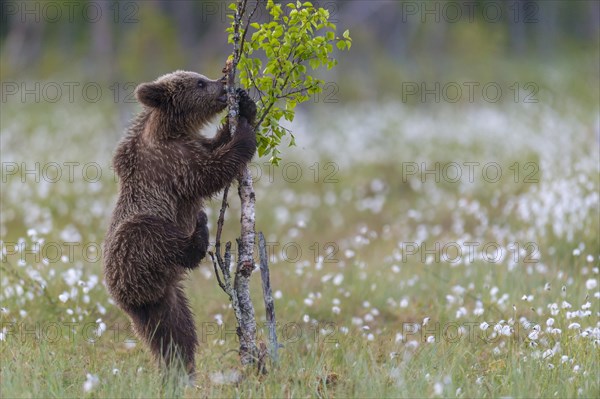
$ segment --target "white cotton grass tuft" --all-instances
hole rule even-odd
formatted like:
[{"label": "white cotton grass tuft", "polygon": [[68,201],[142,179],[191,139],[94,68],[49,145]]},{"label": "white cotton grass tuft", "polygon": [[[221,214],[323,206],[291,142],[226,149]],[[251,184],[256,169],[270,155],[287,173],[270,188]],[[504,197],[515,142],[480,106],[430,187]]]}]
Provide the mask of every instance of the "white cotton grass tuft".
[{"label": "white cotton grass tuft", "polygon": [[[338,239],[336,253],[329,253],[321,242],[313,255],[307,247],[303,258],[310,259],[308,268],[301,261],[289,268],[282,268],[283,277],[294,277],[294,271],[307,278],[302,288],[323,291],[323,297],[306,295],[287,288],[288,280],[273,294],[282,309],[290,306],[301,312],[296,316],[308,323],[305,327],[310,330],[328,315],[343,325],[339,327],[340,333],[354,335],[356,331],[365,339],[385,340],[386,334],[390,332],[397,345],[392,349],[402,378],[406,378],[404,356],[420,345],[431,346],[436,344],[426,343],[432,330],[439,333],[440,343],[454,335],[454,324],[446,331],[446,325],[434,322],[441,319],[448,323],[473,323],[474,336],[479,344],[479,336],[494,343],[482,342],[483,349],[497,356],[506,356],[508,348],[518,350],[529,363],[548,357],[556,369],[571,371],[578,362],[582,366],[581,375],[589,363],[583,355],[569,349],[567,356],[553,348],[551,343],[561,341],[565,345],[573,340],[586,340],[585,344],[598,345],[597,303],[600,298],[598,270],[598,256],[569,237],[579,237],[579,231],[588,231],[586,219],[597,212],[597,179],[587,177],[589,166],[585,163],[579,163],[572,168],[566,168],[574,154],[567,151],[564,157],[556,157],[576,135],[566,135],[567,141],[539,140],[540,132],[564,130],[569,117],[552,112],[540,119],[548,121],[541,129],[531,129],[529,122],[514,121],[518,129],[506,129],[513,124],[512,115],[497,106],[461,111],[459,124],[440,130],[431,120],[453,121],[455,117],[447,113],[440,118],[428,118],[422,111],[409,109],[401,104],[385,105],[381,109],[378,105],[367,113],[367,123],[363,122],[364,113],[350,112],[342,118],[327,121],[327,127],[339,120],[351,120],[349,134],[357,136],[349,140],[340,140],[332,134],[322,134],[322,129],[302,129],[309,134],[302,146],[331,149],[334,156],[342,151],[349,156],[337,165],[341,169],[372,160],[385,163],[385,156],[394,150],[392,161],[409,158],[415,147],[425,141],[456,130],[451,127],[461,127],[461,142],[494,142],[494,151],[519,143],[521,148],[532,151],[544,176],[538,184],[528,185],[526,190],[512,190],[512,186],[495,185],[500,193],[484,203],[479,196],[477,184],[457,184],[449,191],[441,184],[422,184],[418,175],[406,182],[418,197],[427,198],[425,205],[403,199],[402,206],[408,212],[398,212],[398,219],[390,218],[380,231],[377,218],[355,218],[366,221],[352,228],[353,219],[345,209],[367,215],[383,208],[382,219],[394,214],[395,208],[389,208],[397,187],[388,184],[387,179],[366,179],[364,183],[343,185],[325,185],[323,193],[298,192],[295,186],[273,191],[273,210],[276,222],[274,233],[289,231],[291,240],[294,236],[304,238],[311,220],[327,215],[338,236],[315,235],[315,240]],[[19,272],[27,279],[28,270],[39,270],[44,285],[65,321],[82,322],[98,319],[92,327],[107,336],[102,320],[115,312],[115,304],[107,295],[101,279],[89,273],[94,270],[79,260],[81,253],[79,246],[73,259],[63,253],[58,262],[42,251],[36,256],[27,253],[27,259],[14,260]],[[28,230],[22,242],[30,248],[30,242],[43,236],[49,241],[70,241],[78,239],[101,240],[101,236],[85,227],[97,225],[98,220],[91,216],[90,209],[98,209],[97,217],[104,217],[110,210],[108,197],[94,194],[91,202],[86,204],[86,195],[79,195],[73,207],[66,201],[70,193],[61,190],[74,188],[73,193],[87,193],[88,184],[81,186],[76,183],[67,185],[56,185],[51,194],[57,193],[56,215],[61,217],[42,224],[44,205],[34,203],[42,184],[33,185],[33,201],[24,195],[14,196],[19,200],[25,197],[30,214],[37,214],[36,218],[24,216],[23,230]],[[450,284],[436,285],[427,273],[414,272],[414,265],[420,263],[424,248],[412,258],[398,249],[396,243],[400,241],[409,242],[458,242],[463,254],[456,265],[444,264],[444,273],[448,272]],[[2,281],[2,305],[10,310],[8,320],[37,316],[36,301],[42,292],[34,284]],[[424,388],[430,395],[468,395],[476,378],[479,384],[494,380],[493,374],[481,376],[475,375],[463,385],[460,378],[453,387],[430,370],[432,374]],[[484,237],[499,243],[506,256],[497,265],[484,264],[480,272],[474,265],[482,262],[481,251],[483,244],[475,248],[474,261],[467,261],[469,250],[460,242],[481,241]],[[506,271],[521,271],[530,284],[528,289],[486,275],[492,266],[502,275]],[[369,244],[389,243],[387,259],[372,261]],[[525,244],[532,239],[542,239],[549,230],[558,238],[555,242],[544,240],[545,246],[525,248]],[[436,289],[442,301],[427,307],[422,295],[431,289]],[[385,146],[380,145],[384,136],[376,136],[389,128],[390,117],[394,119],[393,132]],[[554,261],[562,257],[562,247],[553,245],[565,242],[576,242],[568,248],[567,263]],[[419,155],[428,165],[438,154],[421,145],[423,151]],[[400,323],[393,325],[396,319],[403,320],[409,313],[414,327],[401,331]],[[448,214],[450,226],[435,225],[439,221],[438,209]],[[514,176],[507,162],[502,167],[509,184]],[[11,340],[13,332],[0,327],[0,339]],[[278,249],[273,255],[275,263],[289,261]],[[211,268],[200,265],[202,276],[214,279]],[[541,255],[538,265],[526,262],[536,252]],[[462,343],[471,338],[472,331],[468,329],[460,334]],[[14,159],[27,159],[20,155],[18,146],[9,146],[10,152],[16,152]],[[231,316],[231,307],[224,306],[217,311]],[[577,175],[571,176],[572,169],[587,179],[579,184]],[[483,145],[481,158],[493,159]],[[12,201],[10,190],[23,185],[17,184],[6,190],[8,201]],[[90,133],[91,145],[81,147],[100,148]],[[511,317],[518,319],[517,324],[497,320]],[[75,228],[63,220],[82,220]],[[580,128],[583,124],[573,123],[573,131],[587,131]],[[110,154],[113,145],[106,151],[97,151],[100,157]],[[34,140],[26,147],[36,146],[46,140]],[[320,167],[320,182],[325,177],[322,163]],[[573,261],[577,267],[572,272],[567,265]],[[129,341],[124,345],[134,348],[137,341]],[[475,177],[481,180],[481,168],[477,168]],[[539,330],[531,329],[537,322],[544,328]],[[395,144],[407,141],[406,150]],[[371,302],[363,309],[361,305],[366,298]],[[100,164],[107,165],[111,162],[107,156]],[[448,157],[459,159],[460,155],[448,153]],[[382,303],[381,292],[390,300]],[[311,156],[320,157],[320,153],[311,150]],[[528,348],[529,341],[537,343],[536,347]],[[432,319],[426,327],[416,328],[427,324],[427,315]],[[511,243],[520,243],[521,247],[510,247]],[[521,321],[521,315],[527,315],[528,320]],[[512,214],[520,223],[513,224]],[[222,319],[215,316],[216,322],[222,324]],[[587,162],[584,155],[577,161]],[[527,172],[520,163],[520,172]],[[311,139],[319,145],[310,146]],[[468,171],[463,167],[463,179]],[[507,223],[495,223],[503,218]],[[94,386],[94,379],[90,377],[90,385]],[[45,141],[54,149],[52,141]],[[228,378],[221,376],[221,384]],[[382,112],[392,116],[381,117]],[[532,135],[521,134],[531,130]],[[576,142],[577,153],[581,146]],[[510,139],[503,139],[509,133]],[[596,172],[596,162],[592,166]]]},{"label": "white cotton grass tuft", "polygon": [[83,391],[86,393],[92,392],[95,387],[100,383],[100,381],[97,375],[92,375],[94,374],[87,373],[85,382],[83,384]]},{"label": "white cotton grass tuft", "polygon": [[344,279],[344,278],[343,274],[339,273],[333,278],[333,284],[337,286],[341,285]]},{"label": "white cotton grass tuft", "polygon": [[69,293],[65,291],[58,296],[58,297],[61,302],[66,303],[69,298]]},{"label": "white cotton grass tuft", "polygon": [[137,342],[133,339],[126,339],[123,344],[125,348],[129,350],[133,349],[137,346]]},{"label": "white cotton grass tuft", "polygon": [[223,372],[217,372],[210,374],[210,380],[212,384],[219,385],[233,385],[241,382],[243,376],[239,370],[234,369],[230,369]]}]

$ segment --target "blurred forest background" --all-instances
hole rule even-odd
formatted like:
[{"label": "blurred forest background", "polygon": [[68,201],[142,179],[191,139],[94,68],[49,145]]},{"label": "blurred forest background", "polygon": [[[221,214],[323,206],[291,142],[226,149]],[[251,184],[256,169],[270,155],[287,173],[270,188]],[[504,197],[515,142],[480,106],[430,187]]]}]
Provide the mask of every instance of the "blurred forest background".
[{"label": "blurred forest background", "polygon": [[[339,97],[344,99],[371,98],[398,93],[398,83],[413,79],[483,79],[500,80],[507,63],[516,63],[522,68],[531,67],[539,80],[539,65],[580,65],[583,60],[596,60],[593,66],[596,70],[600,31],[600,1],[531,1],[509,0],[445,1],[352,1],[328,0],[314,3],[329,10],[340,32],[349,28],[355,42],[352,51],[338,55],[341,66],[324,77],[340,85]],[[146,81],[174,69],[191,69],[216,77],[230,51],[224,32],[229,23],[227,1],[182,0],[132,1],[87,1],[73,2],[11,1],[1,0],[0,40],[2,59],[0,77],[4,81],[12,79],[92,78],[98,81]],[[258,19],[265,20],[265,12]]]},{"label": "blurred forest background", "polygon": [[[282,165],[276,168],[257,156],[252,164],[257,202],[257,229],[275,246],[270,262],[278,323],[299,327],[300,337],[282,335],[281,370],[229,386],[219,373],[239,366],[232,334],[235,318],[215,280],[212,265],[207,258],[185,283],[198,327],[213,326],[224,334],[204,334],[197,359],[201,389],[187,394],[193,397],[598,397],[600,325],[594,315],[600,311],[599,271],[600,1],[561,0],[353,1],[320,0],[314,4],[329,9],[340,34],[349,28],[353,40],[350,52],[333,52],[340,65],[319,75],[326,83],[323,93],[300,106],[291,127],[298,146],[282,150]],[[232,48],[227,43],[228,1],[0,1],[0,143],[2,166],[0,229],[0,397],[168,397],[145,346],[113,332],[128,332],[126,316],[113,304],[102,282],[101,245],[116,198],[118,183],[110,165],[115,146],[139,106],[132,95],[136,85],[177,69],[190,69],[217,79]],[[231,191],[223,242],[238,236],[239,203]],[[252,288],[258,318],[263,316],[262,292],[256,275]],[[212,236],[220,203],[219,198],[206,205]],[[63,326],[56,336],[34,339],[39,326]],[[488,84],[503,92],[495,98],[483,89]],[[469,84],[477,84],[474,101],[469,101]],[[462,89],[462,97],[455,102],[453,89]],[[21,334],[8,328],[23,322]]]}]

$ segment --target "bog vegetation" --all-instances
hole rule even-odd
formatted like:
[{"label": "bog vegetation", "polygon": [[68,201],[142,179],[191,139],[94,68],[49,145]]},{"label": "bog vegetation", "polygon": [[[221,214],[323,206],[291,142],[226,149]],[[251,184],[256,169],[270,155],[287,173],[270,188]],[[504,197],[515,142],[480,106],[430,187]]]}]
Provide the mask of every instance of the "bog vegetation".
[{"label": "bog vegetation", "polygon": [[[126,120],[139,110],[107,85],[96,103],[82,97],[79,85],[71,102],[66,95],[54,102],[4,93],[0,122],[2,159],[0,297],[0,396],[5,397],[504,397],[597,397],[599,393],[600,293],[597,49],[543,62],[495,56],[511,36],[497,30],[492,36],[478,24],[451,26],[447,39],[453,54],[439,63],[419,54],[401,68],[387,55],[366,51],[372,43],[352,29],[352,68],[370,71],[362,80],[347,72],[326,76],[336,89],[313,96],[316,106],[298,107],[294,120],[283,126],[294,131],[297,146],[282,149],[279,167],[257,157],[251,165],[257,198],[257,229],[267,232],[272,283],[279,326],[280,366],[264,377],[248,373],[240,384],[234,315],[216,282],[209,258],[191,274],[187,286],[201,342],[197,358],[198,388],[183,388],[175,383],[163,384],[146,348],[132,336],[126,316],[110,301],[102,280],[101,245],[118,187],[109,162]],[[471,82],[501,84],[502,99],[491,102],[477,88],[474,101],[421,101],[420,93],[403,98],[402,82],[425,83]],[[145,81],[157,75],[133,56],[122,62],[128,81]],[[259,279],[253,278],[252,293],[258,316],[263,313]],[[208,203],[210,227],[214,231],[220,201]],[[236,223],[225,223],[223,242],[239,234]],[[175,69],[176,56],[160,58],[165,71]],[[212,70],[199,70],[215,78],[223,65],[220,57]],[[157,43],[146,36],[127,36],[129,42]],[[381,36],[386,46],[396,44],[400,35]],[[42,64],[49,72],[57,60],[45,56]],[[527,82],[536,83],[535,102],[523,101],[533,93]],[[359,23],[355,24],[385,30],[391,25]],[[239,215],[236,201],[227,215]],[[158,13],[144,9],[157,24]],[[3,68],[4,85],[11,69]],[[266,330],[261,330],[259,340],[266,340]],[[579,2],[575,10],[593,2]]]},{"label": "bog vegetation", "polygon": [[[466,106],[458,115],[453,104],[434,109],[411,109],[397,103],[334,105],[336,118],[331,118],[332,108],[297,117],[298,144],[278,167],[258,161],[251,165],[259,198],[257,226],[268,226],[272,281],[278,313],[281,365],[265,377],[252,376],[235,386],[237,359],[233,316],[220,292],[207,259],[187,283],[202,342],[197,360],[200,389],[180,392],[188,396],[495,396],[592,397],[598,393],[598,209],[597,150],[588,143],[596,139],[594,112],[574,111],[571,105],[530,105],[523,114],[523,104]],[[102,283],[100,246],[117,187],[108,163],[119,133],[117,124],[92,104],[52,106],[37,103],[33,118],[19,105],[3,107],[2,145],[4,166],[2,197],[2,275],[0,336],[2,397],[72,396],[76,395],[158,397],[164,389],[147,351],[129,332],[126,317],[111,302]],[[212,203],[211,223],[215,223],[218,204]],[[260,304],[260,286],[254,286],[255,303]],[[226,228],[225,237],[238,234]]]}]

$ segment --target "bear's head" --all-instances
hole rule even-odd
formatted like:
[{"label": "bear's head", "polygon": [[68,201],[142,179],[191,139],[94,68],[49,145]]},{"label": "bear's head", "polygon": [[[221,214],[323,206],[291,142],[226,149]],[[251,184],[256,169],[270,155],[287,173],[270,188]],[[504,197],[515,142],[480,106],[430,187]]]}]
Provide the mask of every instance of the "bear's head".
[{"label": "bear's head", "polygon": [[156,110],[174,122],[182,122],[194,128],[199,128],[227,106],[227,94],[224,80],[212,80],[198,73],[185,71],[176,71],[160,77],[152,82],[140,84],[134,92],[139,102],[151,109]]}]

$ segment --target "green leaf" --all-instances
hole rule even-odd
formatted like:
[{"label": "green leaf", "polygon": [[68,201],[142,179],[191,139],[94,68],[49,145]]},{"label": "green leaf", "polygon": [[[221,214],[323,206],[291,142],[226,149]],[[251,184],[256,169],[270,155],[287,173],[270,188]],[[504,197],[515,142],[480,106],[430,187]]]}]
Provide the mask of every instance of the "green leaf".
[{"label": "green leaf", "polygon": [[274,155],[274,156],[271,157],[269,161],[270,162],[274,165],[278,167],[281,160],[281,158]]},{"label": "green leaf", "polygon": [[[293,111],[287,110],[285,111],[284,112],[284,118],[289,121],[293,121],[295,113]],[[285,134],[285,133],[282,128],[281,134],[282,132],[282,135]]]},{"label": "green leaf", "polygon": [[257,147],[259,157],[261,157],[265,154],[266,150],[266,147],[264,146],[258,146],[258,149]]},{"label": "green leaf", "polygon": [[[260,157],[269,156],[272,163],[277,163],[281,160],[279,148],[285,135],[290,137],[289,145],[295,145],[295,137],[279,123],[283,120],[292,121],[295,116],[295,108],[302,102],[310,101],[315,93],[322,92],[324,82],[309,74],[320,68],[331,69],[338,61],[331,57],[334,42],[338,50],[348,50],[352,44],[348,29],[344,32],[341,38],[335,38],[336,25],[329,21],[330,13],[326,8],[315,8],[310,1],[285,2],[286,12],[282,11],[283,3],[267,0],[266,8],[270,16],[269,22],[250,21],[250,26],[255,30],[244,44],[238,67],[238,74],[241,86],[247,88],[254,87],[260,91],[260,98],[257,103],[258,113],[263,120],[257,130],[258,152]],[[226,29],[229,43],[233,43],[233,24]],[[228,8],[235,11],[237,2],[232,1]],[[268,113],[264,116],[265,109],[269,109]]]}]

